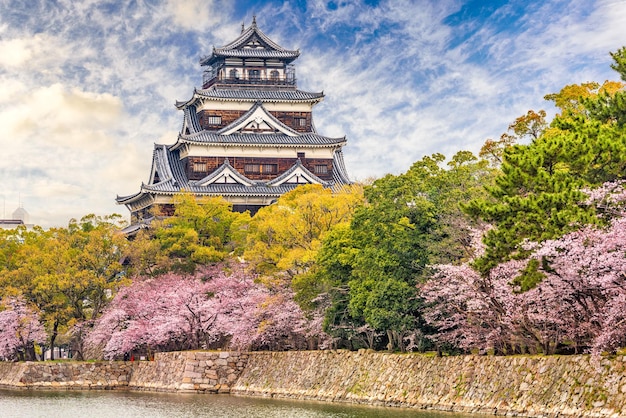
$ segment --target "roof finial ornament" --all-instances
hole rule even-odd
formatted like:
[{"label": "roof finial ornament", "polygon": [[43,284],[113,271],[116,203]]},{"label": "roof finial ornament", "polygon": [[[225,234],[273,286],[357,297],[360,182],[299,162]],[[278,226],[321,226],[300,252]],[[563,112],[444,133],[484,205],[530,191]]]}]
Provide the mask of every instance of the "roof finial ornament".
[{"label": "roof finial ornament", "polygon": [[253,15],[252,25],[255,26],[256,26],[256,15]]},{"label": "roof finial ornament", "polygon": [[245,26],[244,22],[242,22],[241,28],[241,32],[242,34],[245,30]]}]

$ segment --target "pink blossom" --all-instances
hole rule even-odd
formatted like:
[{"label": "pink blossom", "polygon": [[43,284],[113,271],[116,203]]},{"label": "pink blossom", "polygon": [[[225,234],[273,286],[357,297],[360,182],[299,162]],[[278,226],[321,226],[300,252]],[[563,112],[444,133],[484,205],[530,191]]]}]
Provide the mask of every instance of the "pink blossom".
[{"label": "pink blossom", "polygon": [[104,346],[105,357],[112,358],[138,349],[173,350],[218,347],[244,349],[284,349],[304,347],[316,323],[308,320],[293,299],[292,291],[287,288],[270,289],[261,283],[255,282],[255,277],[245,272],[245,265],[234,262],[227,266],[221,264],[199,268],[193,276],[170,273],[154,278],[136,278],[131,286],[120,291],[96,323],[86,339],[86,344],[91,347]]},{"label": "pink blossom", "polygon": [[28,306],[22,298],[9,298],[4,301],[4,310],[0,312],[0,358],[7,359],[15,359],[20,357],[19,353],[25,353],[28,349],[32,349],[35,343],[42,343],[46,341],[47,337],[37,312]]},{"label": "pink blossom", "polygon": [[[532,253],[525,260],[513,260],[496,266],[487,277],[482,277],[467,264],[460,266],[436,266],[437,273],[433,279],[420,287],[420,292],[427,304],[425,319],[439,330],[434,339],[441,342],[448,342],[467,349],[493,349],[507,352],[514,347],[523,347],[527,350],[552,353],[559,344],[569,345],[577,351],[590,350],[596,355],[604,351],[614,351],[626,343],[626,220],[620,207],[626,199],[623,183],[610,183],[588,193],[593,204],[601,202],[603,211],[612,210],[608,225],[604,227],[585,226],[560,238],[539,243],[527,243],[525,248]],[[511,284],[528,265],[534,259],[544,277],[533,289],[523,292]]]}]

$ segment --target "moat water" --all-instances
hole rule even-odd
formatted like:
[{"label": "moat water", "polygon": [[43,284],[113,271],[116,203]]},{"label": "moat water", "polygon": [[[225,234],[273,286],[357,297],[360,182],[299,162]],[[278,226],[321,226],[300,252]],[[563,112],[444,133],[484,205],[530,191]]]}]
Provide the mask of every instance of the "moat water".
[{"label": "moat water", "polygon": [[67,391],[59,392],[35,390],[0,390],[0,418],[46,418],[69,417],[106,418],[194,418],[198,417],[223,418],[410,418],[471,418],[471,415],[423,411],[410,409],[357,406],[316,402],[290,401],[271,399],[222,395],[179,394],[144,392],[99,391]]}]

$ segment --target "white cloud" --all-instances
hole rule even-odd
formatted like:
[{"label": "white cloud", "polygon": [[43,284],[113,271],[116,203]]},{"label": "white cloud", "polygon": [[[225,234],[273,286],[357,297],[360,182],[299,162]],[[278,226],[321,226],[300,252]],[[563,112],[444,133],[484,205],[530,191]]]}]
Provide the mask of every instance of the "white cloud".
[{"label": "white cloud", "polygon": [[211,0],[167,0],[166,7],[167,12],[171,15],[174,23],[187,30],[191,29],[199,31],[205,31],[215,26],[225,19],[230,11],[232,2],[219,2]]},{"label": "white cloud", "polygon": [[112,141],[101,131],[109,128],[119,120],[122,113],[121,101],[109,94],[98,94],[81,91],[76,88],[68,90],[58,83],[50,86],[23,91],[18,100],[13,101],[10,107],[0,114],[0,122],[5,138],[0,141],[13,141],[17,138],[23,139],[30,146],[45,146],[50,145],[70,147],[74,150],[79,149],[85,149],[94,150],[109,146]]},{"label": "white cloud", "polygon": [[12,39],[0,42],[0,65],[11,67],[18,67],[24,65],[33,57],[35,49],[40,49],[37,41],[37,37],[30,39]]},{"label": "white cloud", "polygon": [[[134,194],[148,175],[154,142],[173,144],[183,115],[173,107],[174,100],[187,100],[202,78],[197,59],[238,36],[242,20],[247,27],[255,13],[260,28],[281,46],[301,49],[301,56],[296,62],[299,87],[311,91],[325,90],[326,100],[315,108],[315,124],[320,133],[331,136],[347,136],[346,163],[351,176],[361,179],[406,171],[413,162],[436,151],[450,156],[461,148],[476,151],[487,137],[498,137],[511,121],[531,108],[547,107],[542,97],[566,84],[613,78],[608,53],[622,45],[626,36],[626,0],[552,0],[544,2],[509,2],[486,20],[467,16],[453,25],[445,19],[463,8],[463,1],[382,0],[373,8],[358,0],[341,0],[333,8],[327,0],[258,2],[255,10],[243,10],[248,4],[226,0],[146,0],[138,2],[104,2],[93,0],[32,1],[0,0],[0,148],[0,180],[6,202],[22,199],[33,220],[43,225],[65,225],[69,218],[91,213],[128,212],[114,203],[115,194]],[[517,13],[513,28],[501,22]]]}]

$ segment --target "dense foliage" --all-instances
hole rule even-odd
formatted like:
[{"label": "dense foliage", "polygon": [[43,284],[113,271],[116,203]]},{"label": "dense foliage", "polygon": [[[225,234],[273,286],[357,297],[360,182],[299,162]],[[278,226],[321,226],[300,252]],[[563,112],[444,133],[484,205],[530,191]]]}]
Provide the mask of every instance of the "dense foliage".
[{"label": "dense foliage", "polygon": [[[547,96],[561,111],[548,126],[541,122],[542,115],[522,121],[521,126],[529,129],[517,131],[525,135],[531,131],[531,143],[504,146],[501,172],[493,187],[488,188],[492,199],[476,199],[464,208],[467,212],[494,225],[484,238],[487,246],[485,254],[473,264],[484,274],[501,262],[527,256],[522,244],[525,240],[538,241],[553,239],[587,224],[599,223],[594,206],[584,204],[583,188],[596,187],[606,182],[622,179],[626,170],[626,113],[624,84],[619,82],[606,82],[601,86],[596,83],[566,86],[558,93]],[[613,68],[619,71],[622,79],[626,79],[623,63],[626,56],[626,48],[612,54],[615,61]],[[526,274],[517,279],[523,290],[531,289],[542,275]]]},{"label": "dense foliage", "polygon": [[[464,348],[512,354],[523,352],[553,354],[557,349],[579,353],[589,349],[598,354],[604,351],[613,351],[626,344],[626,215],[623,209],[626,191],[621,183],[610,183],[589,193],[593,199],[592,204],[606,214],[609,208],[612,219],[606,227],[586,226],[556,239],[536,243],[526,242],[524,246],[529,254],[526,258],[501,263],[486,275],[481,275],[469,265],[440,265],[434,278],[420,288],[420,293],[428,305],[426,316],[427,321],[439,330],[435,340]],[[521,293],[519,285],[511,287],[511,282],[530,268],[542,274],[542,280],[532,289]]]},{"label": "dense foliage", "polygon": [[488,182],[492,172],[485,161],[478,160],[470,152],[459,152],[443,167],[445,156],[437,154],[418,161],[404,174],[396,176],[388,175],[365,187],[365,203],[357,208],[350,223],[337,226],[327,237],[319,253],[315,267],[303,278],[294,282],[299,297],[310,305],[327,305],[324,329],[334,337],[337,346],[399,349],[426,348],[425,334],[429,331],[421,319],[421,301],[415,291],[415,285],[429,276],[428,265],[438,262],[459,262],[467,258],[469,247],[465,237],[470,224],[461,214],[458,202],[484,195],[482,183]]},{"label": "dense foliage", "polygon": [[[85,321],[94,320],[102,313],[112,292],[125,283],[121,261],[128,242],[120,231],[119,216],[102,218],[90,215],[78,221],[72,220],[66,228],[55,228],[45,231],[40,228],[29,231],[22,227],[15,230],[0,230],[0,261],[0,297],[11,306],[11,298],[20,298],[26,305],[24,312],[32,312],[32,321],[40,319],[48,335],[48,344],[54,346],[58,334],[65,334],[73,327]],[[77,356],[82,356],[82,335],[76,333],[70,342]],[[25,347],[16,347],[21,351]]]},{"label": "dense foliage", "polygon": [[310,347],[309,343],[319,334],[314,321],[307,320],[298,306],[294,303],[289,290],[273,291],[253,280],[252,276],[246,273],[240,262],[229,265],[212,265],[201,267],[192,275],[168,273],[156,278],[139,277],[134,280],[133,284],[119,292],[106,311],[96,322],[86,342],[92,348],[102,347],[106,358],[121,358],[125,353],[179,350],[218,347],[241,349],[302,349]]}]

